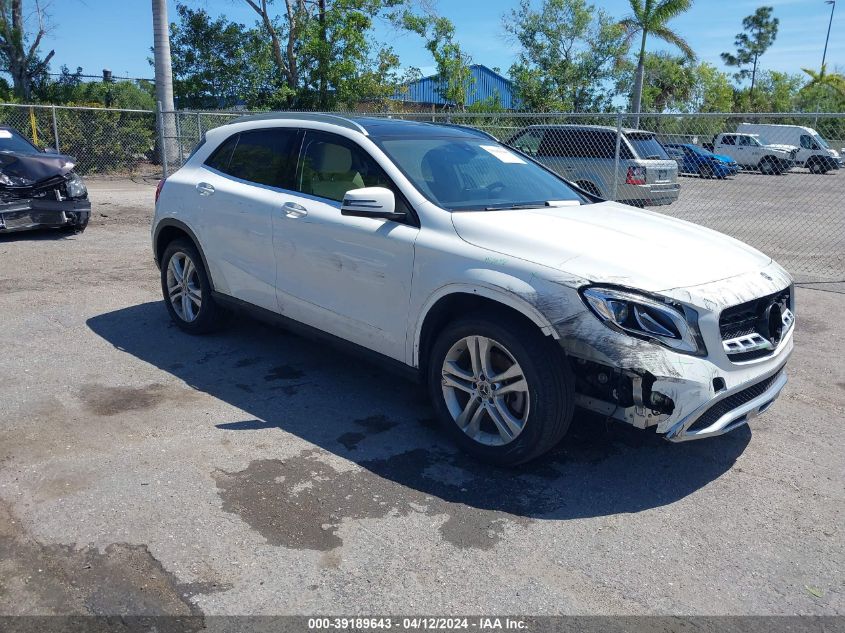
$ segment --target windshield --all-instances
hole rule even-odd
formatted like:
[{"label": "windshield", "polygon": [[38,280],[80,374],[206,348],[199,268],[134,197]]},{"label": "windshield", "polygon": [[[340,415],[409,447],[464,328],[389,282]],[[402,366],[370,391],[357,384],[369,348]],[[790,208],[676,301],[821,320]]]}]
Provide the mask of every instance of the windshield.
[{"label": "windshield", "polygon": [[27,153],[39,152],[29,141],[28,141],[12,130],[4,129],[0,129],[0,151],[5,151]]},{"label": "windshield", "polygon": [[652,159],[668,159],[669,157],[666,153],[663,147],[655,138],[652,134],[647,134],[629,133],[626,135],[629,142],[632,146],[636,155],[641,159],[645,160]]},{"label": "windshield", "polygon": [[413,184],[430,200],[446,210],[455,211],[555,206],[555,202],[586,202],[581,196],[554,174],[492,140],[459,137],[441,138],[386,138],[376,142]]},{"label": "windshield", "polygon": [[821,147],[825,149],[829,149],[829,145],[828,144],[820,135],[814,133],[813,138],[820,146]]}]

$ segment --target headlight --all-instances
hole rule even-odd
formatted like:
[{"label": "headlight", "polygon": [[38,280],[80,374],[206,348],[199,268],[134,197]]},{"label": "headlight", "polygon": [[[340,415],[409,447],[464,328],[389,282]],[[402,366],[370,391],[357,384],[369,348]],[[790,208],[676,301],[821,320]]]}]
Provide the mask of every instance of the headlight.
[{"label": "headlight", "polygon": [[67,194],[69,198],[79,198],[84,197],[87,193],[87,189],[81,177],[75,173],[70,173],[66,185]]},{"label": "headlight", "polygon": [[643,338],[684,353],[703,355],[706,351],[697,328],[697,313],[679,304],[658,298],[618,289],[592,286],[585,289],[581,293],[585,302],[601,321],[612,328],[638,338]]}]

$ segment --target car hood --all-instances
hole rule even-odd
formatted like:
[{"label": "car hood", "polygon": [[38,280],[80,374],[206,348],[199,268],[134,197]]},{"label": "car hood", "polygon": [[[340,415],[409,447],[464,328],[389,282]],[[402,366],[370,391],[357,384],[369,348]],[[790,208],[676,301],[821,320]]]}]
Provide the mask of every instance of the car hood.
[{"label": "car hood", "polygon": [[65,155],[55,154],[31,153],[0,151],[0,172],[14,181],[14,186],[28,186],[58,176],[66,176],[75,166],[75,158]]},{"label": "car hood", "polygon": [[763,147],[772,150],[779,150],[788,153],[798,149],[795,145],[781,144],[768,144]]},{"label": "car hood", "polygon": [[590,205],[524,210],[508,210],[479,212],[452,212],[452,221],[458,235],[467,242],[479,247],[528,261],[594,282],[612,283],[654,292],[708,283],[762,268],[771,262],[770,258],[737,240],[703,227],[656,213],[612,202],[604,202]]}]

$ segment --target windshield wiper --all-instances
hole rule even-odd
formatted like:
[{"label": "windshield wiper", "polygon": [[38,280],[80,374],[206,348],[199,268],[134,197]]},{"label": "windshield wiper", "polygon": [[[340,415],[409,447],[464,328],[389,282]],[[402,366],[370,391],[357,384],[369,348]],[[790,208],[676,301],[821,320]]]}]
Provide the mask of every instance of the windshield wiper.
[{"label": "windshield wiper", "polygon": [[548,201],[538,201],[536,202],[520,203],[516,204],[510,203],[505,203],[501,205],[488,206],[484,208],[485,211],[502,210],[515,210],[532,209],[543,208],[551,206]]}]

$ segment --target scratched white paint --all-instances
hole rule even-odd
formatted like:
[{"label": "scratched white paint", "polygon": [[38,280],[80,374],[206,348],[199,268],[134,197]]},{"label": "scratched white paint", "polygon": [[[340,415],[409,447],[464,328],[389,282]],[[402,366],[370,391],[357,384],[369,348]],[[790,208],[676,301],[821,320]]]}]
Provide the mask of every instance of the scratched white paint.
[{"label": "scratched white paint", "polygon": [[[207,141],[185,166],[168,179],[157,205],[154,223],[175,217],[193,229],[206,255],[213,284],[217,291],[280,313],[413,366],[420,365],[420,339],[426,314],[441,299],[453,293],[476,294],[521,312],[571,356],[597,362],[636,377],[653,374],[654,389],[675,401],[672,415],[659,415],[642,406],[620,409],[606,403],[581,402],[641,428],[656,425],[659,433],[676,433],[714,400],[713,378],[721,377],[730,393],[771,374],[783,364],[793,348],[790,330],[770,357],[743,364],[732,363],[723,351],[718,325],[719,313],[726,307],[780,291],[792,282],[788,274],[768,257],[741,242],[702,227],[614,202],[533,210],[450,213],[427,201],[363,132],[323,122],[274,119],[233,124],[208,131]],[[418,212],[420,227],[383,220],[340,215],[339,203],[270,187],[255,186],[208,169],[202,163],[225,138],[240,130],[280,126],[325,130],[352,139],[374,158]],[[577,290],[593,282],[666,296],[695,310],[708,356],[696,357],[611,330],[586,309]],[[308,212],[291,218],[281,208],[291,201]],[[214,185],[215,194],[201,196],[195,186],[201,181]]]}]

